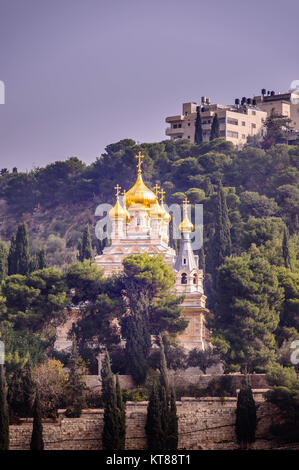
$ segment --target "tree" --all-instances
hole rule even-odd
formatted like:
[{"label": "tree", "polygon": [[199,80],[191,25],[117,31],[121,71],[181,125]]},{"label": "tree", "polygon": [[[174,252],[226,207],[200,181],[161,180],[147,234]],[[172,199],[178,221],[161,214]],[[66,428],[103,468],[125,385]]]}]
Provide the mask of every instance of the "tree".
[{"label": "tree", "polygon": [[175,393],[173,389],[171,391],[170,404],[169,419],[168,426],[167,449],[172,450],[177,450],[178,442],[178,421],[176,403]]},{"label": "tree", "polygon": [[109,354],[107,350],[106,351],[101,371],[102,385],[102,397],[104,405],[104,425],[102,437],[103,448],[106,450],[120,450],[124,448],[124,423],[123,408],[118,408],[118,401],[121,407],[120,397],[117,397],[116,388],[113,374],[112,374]]},{"label": "tree", "polygon": [[10,242],[10,246],[8,258],[8,275],[16,274],[17,272],[17,267],[16,248],[16,236],[14,235],[12,235]]},{"label": "tree", "polygon": [[256,407],[251,388],[249,384],[245,382],[241,388],[238,395],[236,415],[236,432],[237,440],[241,447],[246,449],[248,445],[255,441],[255,435],[257,424]]},{"label": "tree", "polygon": [[188,362],[188,366],[191,367],[199,367],[203,372],[205,374],[207,373],[207,369],[220,362],[220,358],[213,348],[208,347],[208,348],[204,350],[200,350],[196,348],[192,349],[189,353]]},{"label": "tree", "polygon": [[117,374],[116,379],[116,398],[119,417],[119,450],[121,450],[125,449],[126,429],[126,409],[125,404],[122,397],[122,394],[119,382],[119,378]]},{"label": "tree", "polygon": [[43,432],[42,419],[40,403],[38,391],[37,390],[33,407],[33,427],[30,446],[30,450],[32,451],[37,450],[39,451],[44,450]]},{"label": "tree", "polygon": [[87,225],[83,233],[82,239],[83,240],[79,241],[78,250],[79,251],[78,258],[79,261],[83,261],[86,259],[92,260],[92,246],[89,225]]},{"label": "tree", "polygon": [[45,249],[40,249],[37,254],[38,262],[38,269],[43,269],[48,267],[47,259],[46,254],[46,253]]},{"label": "tree", "polygon": [[85,403],[84,392],[85,388],[84,377],[84,372],[82,362],[78,352],[77,342],[75,336],[73,336],[72,347],[69,363],[68,365],[69,371],[68,379],[66,387],[67,394],[69,406],[68,413],[68,417],[80,417],[83,407]]},{"label": "tree", "polygon": [[0,363],[0,450],[9,450],[9,417],[7,399],[7,385],[6,381],[4,365]]},{"label": "tree", "polygon": [[271,114],[267,118],[265,124],[266,133],[263,140],[261,145],[264,149],[268,149],[276,144],[281,143],[287,143],[287,134],[290,128],[291,119],[284,116],[276,113],[272,110]]},{"label": "tree", "polygon": [[210,140],[211,141],[220,137],[220,133],[219,122],[217,113],[216,112],[213,118],[211,129]]},{"label": "tree", "polygon": [[288,268],[292,271],[293,271],[292,267],[292,263],[290,251],[289,240],[289,234],[287,226],[285,225],[284,229],[283,238],[283,244],[282,244],[284,263],[286,268]]},{"label": "tree", "polygon": [[23,223],[18,226],[18,229],[16,235],[15,247],[16,269],[16,274],[27,275],[30,270],[30,263],[29,240],[28,229],[26,223]]},{"label": "tree", "polygon": [[148,404],[147,412],[146,427],[145,425],[147,440],[147,450],[164,450],[163,445],[163,436],[164,438],[161,422],[161,416],[160,399],[158,387],[156,382],[154,382]]},{"label": "tree", "polygon": [[213,341],[225,362],[227,371],[262,372],[275,359],[276,343],[274,334],[278,326],[283,297],[283,291],[279,284],[276,272],[266,259],[250,254],[244,253],[240,257],[228,258],[218,270],[217,279],[217,289],[214,313],[214,317],[209,325],[213,327]]},{"label": "tree", "polygon": [[203,142],[203,138],[202,127],[200,111],[200,107],[198,105],[197,110],[197,116],[195,124],[195,131],[194,142],[197,144],[199,144]]},{"label": "tree", "polygon": [[7,247],[5,243],[0,241],[0,282],[5,279],[8,273],[8,251]]}]

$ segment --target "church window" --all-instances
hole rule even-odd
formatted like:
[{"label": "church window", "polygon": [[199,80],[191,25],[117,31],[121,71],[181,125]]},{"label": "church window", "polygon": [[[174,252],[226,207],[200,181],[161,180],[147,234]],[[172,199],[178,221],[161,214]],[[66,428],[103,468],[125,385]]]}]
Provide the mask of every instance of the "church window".
[{"label": "church window", "polygon": [[182,273],[181,278],[181,284],[187,284],[187,275],[186,273]]},{"label": "church window", "polygon": [[183,264],[186,264],[186,258],[183,259]]},{"label": "church window", "polygon": [[138,215],[137,220],[137,224],[139,227],[140,223],[140,218]]},{"label": "church window", "polygon": [[193,279],[193,284],[195,284],[196,286],[197,282],[197,274],[194,274]]}]

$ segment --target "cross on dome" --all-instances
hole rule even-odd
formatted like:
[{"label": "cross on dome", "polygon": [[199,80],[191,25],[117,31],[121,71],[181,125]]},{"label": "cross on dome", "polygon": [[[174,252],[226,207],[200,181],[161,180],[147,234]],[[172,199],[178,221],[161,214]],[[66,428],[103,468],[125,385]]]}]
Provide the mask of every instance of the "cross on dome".
[{"label": "cross on dome", "polygon": [[116,191],[116,195],[117,199],[118,199],[121,187],[117,184],[114,188]]},{"label": "cross on dome", "polygon": [[157,197],[159,192],[160,187],[157,183],[154,188],[153,188],[156,194]]},{"label": "cross on dome", "polygon": [[139,150],[139,154],[134,157],[138,159],[137,169],[138,167],[138,174],[141,174],[141,166],[143,162],[144,154],[143,156]]},{"label": "cross on dome", "polygon": [[161,204],[162,206],[164,202],[164,198],[165,192],[162,188],[159,192],[161,196]]}]

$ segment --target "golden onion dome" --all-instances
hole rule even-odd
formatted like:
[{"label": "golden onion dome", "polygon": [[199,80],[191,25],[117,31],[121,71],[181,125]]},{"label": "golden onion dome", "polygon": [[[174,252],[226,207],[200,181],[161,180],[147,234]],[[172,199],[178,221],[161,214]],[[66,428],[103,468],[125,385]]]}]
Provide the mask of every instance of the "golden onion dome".
[{"label": "golden onion dome", "polygon": [[182,222],[180,224],[180,226],[179,226],[182,233],[189,233],[193,231],[194,230],[194,226],[190,220],[187,213],[187,205],[189,201],[188,202],[187,198],[183,201],[184,205],[184,218]]},{"label": "golden onion dome", "polygon": [[122,194],[123,196],[123,208],[125,212],[126,216],[126,222],[128,223],[130,220],[130,215],[128,211],[127,212],[126,203],[126,190],[124,190]]},{"label": "golden onion dome", "polygon": [[116,192],[116,202],[113,208],[109,211],[109,215],[110,219],[119,219],[126,218],[126,213],[124,209],[121,205],[119,201],[119,194],[121,187],[117,184],[116,188],[115,186]]},{"label": "golden onion dome", "polygon": [[168,223],[170,222],[171,218],[170,214],[167,212],[164,206],[164,199],[165,191],[162,189],[161,188],[160,195],[161,193],[161,198],[160,202],[163,213],[161,217],[163,220],[163,222]]},{"label": "golden onion dome", "polygon": [[157,197],[144,183],[142,177],[141,165],[142,163],[143,156],[140,152],[136,157],[139,161],[137,165],[138,169],[138,176],[136,181],[134,185],[126,194],[126,208],[133,204],[140,204],[148,208],[157,201]]}]

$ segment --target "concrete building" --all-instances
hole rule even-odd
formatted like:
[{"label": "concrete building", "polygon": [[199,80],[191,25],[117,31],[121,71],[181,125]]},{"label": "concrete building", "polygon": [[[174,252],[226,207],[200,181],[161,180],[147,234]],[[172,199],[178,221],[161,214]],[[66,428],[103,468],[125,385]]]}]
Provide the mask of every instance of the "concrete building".
[{"label": "concrete building", "polygon": [[[203,288],[203,271],[198,268],[198,260],[191,247],[190,233],[195,230],[187,214],[187,200],[184,204],[184,218],[180,225],[180,229],[182,233],[181,249],[178,255],[169,245],[169,225],[171,218],[164,205],[164,191],[156,187],[154,193],[145,185],[142,178],[141,165],[142,157],[139,153],[138,174],[136,183],[123,197],[121,202],[119,195],[120,186],[116,186],[116,203],[109,213],[112,224],[111,245],[104,248],[103,254],[95,256],[95,262],[99,268],[103,269],[104,274],[108,277],[123,270],[122,260],[129,255],[147,253],[151,256],[162,255],[165,261],[173,270],[176,276],[174,291],[180,295],[186,295],[182,304],[182,314],[189,322],[187,329],[180,336],[180,342],[188,350],[195,348],[205,349],[209,344],[209,332],[205,326],[206,316],[208,312],[205,306],[206,300]],[[161,195],[160,201],[157,197]]]},{"label": "concrete building", "polygon": [[267,91],[263,88],[262,94],[253,98],[259,108],[266,112],[269,116],[273,110],[277,114],[285,116],[291,119],[291,126],[293,130],[299,132],[299,89],[284,93],[278,92],[277,94],[273,91]]},{"label": "concrete building", "polygon": [[197,108],[200,107],[203,135],[203,142],[209,141],[212,123],[214,115],[217,114],[219,120],[220,130],[220,137],[231,142],[241,149],[246,142],[249,136],[262,135],[264,122],[268,114],[256,106],[250,103],[231,105],[210,104],[210,100],[203,96],[201,106],[194,102],[183,104],[182,114],[174,116],[168,116],[165,121],[171,125],[166,130],[166,135],[173,140],[182,139],[187,139],[194,144],[195,128],[195,123],[197,115]]}]

